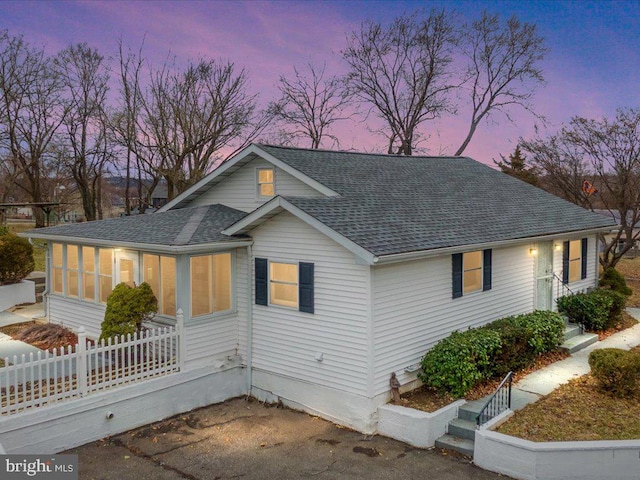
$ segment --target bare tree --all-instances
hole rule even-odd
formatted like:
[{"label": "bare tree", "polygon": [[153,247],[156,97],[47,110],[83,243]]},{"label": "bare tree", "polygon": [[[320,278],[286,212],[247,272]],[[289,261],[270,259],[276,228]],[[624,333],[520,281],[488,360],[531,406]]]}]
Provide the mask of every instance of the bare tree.
[{"label": "bare tree", "polygon": [[[620,225],[614,236],[608,240],[601,236],[604,248],[599,261],[604,268],[614,267],[623,255],[632,248],[636,240],[640,239],[640,109],[626,109],[618,111],[614,119],[591,120],[577,117],[557,135],[546,141],[540,140],[523,144],[523,148],[533,154],[532,160],[545,172],[547,177],[561,185],[557,177],[565,176],[563,185],[572,192],[566,196],[575,203],[592,208],[603,208],[618,220]],[[587,189],[584,184],[584,180],[588,180]]]},{"label": "bare tree", "polygon": [[60,145],[63,150],[63,160],[74,180],[82,201],[85,218],[89,221],[103,218],[101,193],[103,177],[107,163],[112,160],[113,149],[107,135],[106,98],[108,89],[109,73],[104,61],[104,57],[85,43],[71,46],[64,50],[57,56],[55,63],[66,90],[67,113],[63,122],[64,133]]},{"label": "bare tree", "polygon": [[279,100],[271,105],[275,118],[280,120],[291,129],[283,132],[285,137],[294,138],[304,138],[310,141],[310,147],[317,150],[322,143],[324,137],[332,140],[334,144],[339,144],[338,138],[326,130],[335,122],[349,118],[344,112],[350,97],[341,80],[335,76],[325,78],[325,64],[319,72],[312,64],[308,64],[306,73],[300,71],[294,67],[295,78],[290,80],[283,76],[280,77],[278,86],[281,96]]},{"label": "bare tree", "polygon": [[236,73],[233,62],[222,63],[203,59],[197,63],[191,63],[182,73],[166,66],[152,76],[149,94],[144,105],[146,130],[160,161],[158,169],[166,181],[169,200],[199,180],[210,171],[215,162],[222,159],[222,149],[233,150],[230,155],[242,148],[255,137],[266,126],[266,119],[258,115],[256,109],[256,96],[247,92],[247,73],[243,70]]},{"label": "bare tree", "polygon": [[389,27],[370,21],[362,24],[360,31],[354,32],[347,38],[347,46],[342,54],[350,69],[347,78],[347,83],[357,97],[371,108],[387,125],[383,134],[387,137],[388,153],[411,155],[419,139],[419,128],[424,123],[454,110],[448,95],[457,86],[451,74],[450,68],[452,61],[455,36],[453,17],[444,11],[433,11],[424,19],[419,12],[396,18]]},{"label": "bare tree", "polygon": [[493,113],[500,112],[509,116],[509,110],[516,105],[532,111],[529,101],[533,95],[535,86],[545,83],[540,65],[547,51],[542,37],[538,35],[535,24],[522,23],[513,16],[505,23],[500,22],[499,16],[483,12],[481,18],[462,30],[465,43],[465,53],[469,60],[467,77],[470,91],[472,109],[469,129],[466,136],[454,155],[462,155],[474,135],[479,124]]},{"label": "bare tree", "polygon": [[[7,31],[0,31],[0,149],[10,163],[17,180],[14,185],[27,193],[32,202],[42,202],[51,199],[51,192],[47,192],[47,163],[54,161],[50,148],[58,129],[66,114],[65,106],[62,100],[62,91],[63,85],[50,59],[46,57],[42,49],[36,49],[27,44],[21,36],[10,36]],[[36,227],[44,226],[44,217],[42,211],[35,209]]]}]

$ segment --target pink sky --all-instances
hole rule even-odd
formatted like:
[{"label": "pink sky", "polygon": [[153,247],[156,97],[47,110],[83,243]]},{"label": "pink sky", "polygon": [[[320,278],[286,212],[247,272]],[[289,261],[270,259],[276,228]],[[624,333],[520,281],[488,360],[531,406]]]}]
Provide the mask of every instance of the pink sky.
[{"label": "pink sky", "polygon": [[[0,3],[0,28],[6,28],[13,34],[24,34],[27,41],[37,46],[46,45],[47,52],[52,54],[72,43],[87,42],[106,56],[114,55],[118,36],[135,50],[145,38],[145,53],[153,64],[160,65],[170,52],[182,61],[203,57],[228,59],[248,71],[252,90],[258,93],[263,104],[275,97],[278,76],[291,74],[293,65],[302,66],[309,62],[319,65],[326,61],[328,73],[344,73],[339,51],[345,46],[345,36],[367,19],[388,21],[398,14],[414,11],[419,6],[456,8],[465,20],[475,19],[484,8],[505,17],[515,14],[523,21],[536,23],[551,50],[544,64],[547,86],[537,91],[534,101],[537,112],[548,118],[551,132],[575,115],[594,117],[614,114],[617,107],[640,107],[638,88],[640,84],[640,2],[504,1],[421,2],[303,1],[179,1],[86,1],[5,1]],[[535,119],[521,110],[512,110],[513,124],[501,115],[481,126],[465,154],[486,163],[512,152],[520,136],[533,136]],[[421,147],[428,154],[453,153],[466,131],[469,112],[462,106],[459,115],[428,124],[421,130],[430,136]],[[368,132],[375,122],[370,116],[366,124],[355,119],[338,124],[335,132],[341,141],[340,148],[384,152],[385,140]]]}]

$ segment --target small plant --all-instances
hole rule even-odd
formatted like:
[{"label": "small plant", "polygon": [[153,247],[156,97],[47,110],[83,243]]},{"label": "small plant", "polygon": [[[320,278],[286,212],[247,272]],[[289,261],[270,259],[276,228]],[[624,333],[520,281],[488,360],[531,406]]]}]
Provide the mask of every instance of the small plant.
[{"label": "small plant", "polygon": [[589,356],[589,364],[591,368],[592,374],[597,380],[602,389],[617,397],[626,397],[634,395],[638,390],[638,379],[640,375],[640,356],[638,353],[612,348],[594,350]]},{"label": "small plant", "polygon": [[100,340],[122,335],[133,334],[141,329],[143,321],[150,319],[157,311],[157,300],[150,286],[146,282],[136,287],[131,287],[124,283],[117,284],[107,299],[107,303],[104,320],[101,325],[101,333]]},{"label": "small plant", "polygon": [[599,281],[599,287],[612,290],[626,296],[630,296],[633,292],[627,285],[624,276],[618,272],[615,268],[609,267],[603,272],[602,276]]},{"label": "small plant", "polygon": [[27,239],[21,238],[14,234],[9,233],[0,236],[0,285],[19,283],[31,273],[34,269],[33,247]]},{"label": "small plant", "polygon": [[458,397],[464,396],[469,390],[479,382],[491,376],[493,367],[492,360],[502,345],[499,332],[485,328],[470,330],[463,333],[454,332],[448,337],[442,340],[426,353],[422,360],[422,371],[419,375],[419,379],[426,385],[434,388],[440,392],[447,392]]},{"label": "small plant", "polygon": [[565,314],[573,322],[583,325],[587,330],[594,331],[602,331],[615,324],[615,319],[610,319],[610,313],[614,306],[614,299],[609,296],[592,292],[588,293],[581,293],[558,298],[557,303],[559,312]]}]

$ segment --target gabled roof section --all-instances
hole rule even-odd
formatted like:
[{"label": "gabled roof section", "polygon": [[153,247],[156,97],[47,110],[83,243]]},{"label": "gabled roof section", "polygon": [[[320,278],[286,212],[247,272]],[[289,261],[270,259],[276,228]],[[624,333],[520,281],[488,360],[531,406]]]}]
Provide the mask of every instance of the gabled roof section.
[{"label": "gabled roof section", "polygon": [[[429,157],[367,154],[279,147],[259,145],[262,150],[340,194],[330,198],[282,197],[280,206],[300,217],[309,218],[377,258],[423,251],[441,250],[469,246],[500,244],[513,241],[608,230],[616,226],[612,220],[589,211],[466,157]],[[259,224],[259,216],[273,211],[261,207],[224,233],[249,232],[251,225]]]},{"label": "gabled roof section", "polygon": [[165,247],[191,247],[204,244],[208,245],[219,242],[241,242],[249,239],[243,235],[230,237],[221,233],[225,227],[236,222],[247,213],[222,205],[217,204],[165,212],[131,216],[82,223],[61,225],[22,232],[22,236],[50,240],[77,241],[81,243],[104,245],[155,245]]},{"label": "gabled roof section", "polygon": [[263,148],[263,145],[253,144],[222,164],[211,173],[161,208],[159,212],[169,211],[168,210],[185,208],[194,200],[212,188],[248,163],[257,158],[261,158],[271,163],[275,166],[283,170],[328,197],[337,196],[337,193],[320,181],[305,174],[289,164],[274,156]]}]

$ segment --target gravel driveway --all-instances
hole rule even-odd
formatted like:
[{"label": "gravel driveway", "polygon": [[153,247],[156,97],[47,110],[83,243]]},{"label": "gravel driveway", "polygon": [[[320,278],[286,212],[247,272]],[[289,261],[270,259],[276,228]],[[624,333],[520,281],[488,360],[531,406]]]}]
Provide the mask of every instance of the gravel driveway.
[{"label": "gravel driveway", "polygon": [[477,468],[465,458],[432,450],[421,450],[382,436],[369,437],[306,414],[242,399],[236,399],[214,405],[77,448],[65,453],[79,453],[80,479],[146,479],[150,480],[181,479],[201,480],[228,479],[365,479],[495,479],[504,477]]}]

